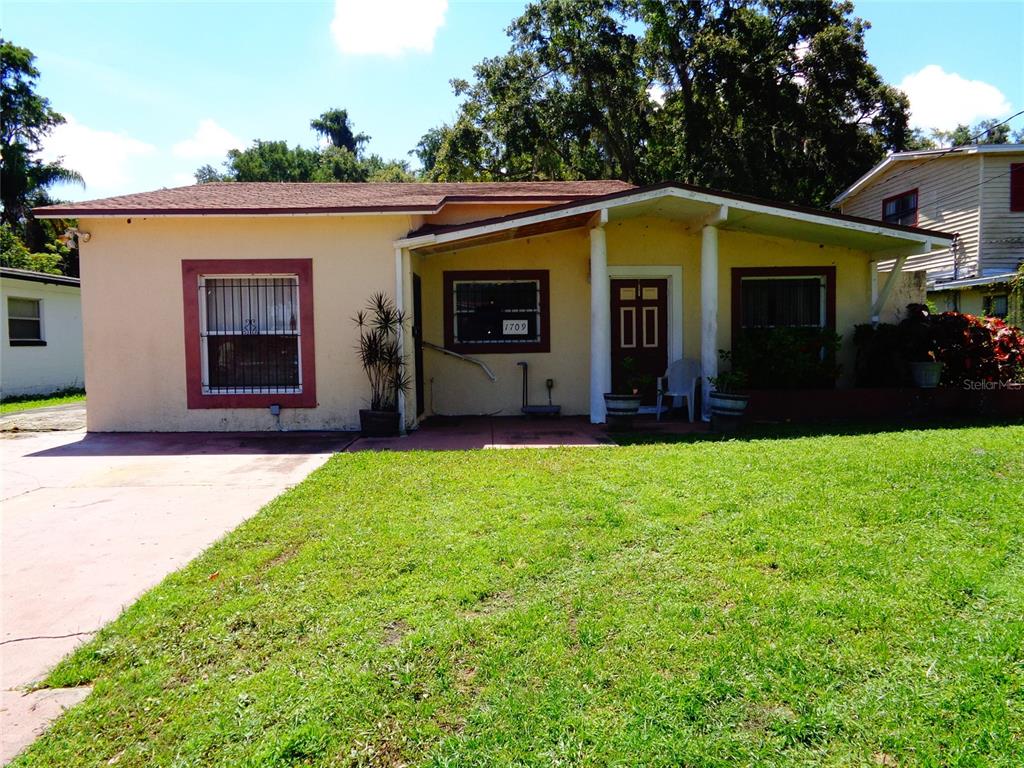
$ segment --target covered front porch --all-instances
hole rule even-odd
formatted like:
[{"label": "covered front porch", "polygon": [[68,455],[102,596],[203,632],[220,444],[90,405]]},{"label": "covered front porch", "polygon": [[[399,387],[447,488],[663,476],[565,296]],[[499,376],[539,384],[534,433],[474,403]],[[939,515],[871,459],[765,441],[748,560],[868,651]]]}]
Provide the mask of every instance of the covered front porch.
[{"label": "covered front porch", "polygon": [[[583,415],[595,426],[606,421],[604,394],[620,386],[623,353],[648,360],[649,373],[661,373],[673,360],[691,360],[698,368],[703,420],[709,419],[706,396],[719,367],[719,350],[730,348],[734,331],[746,322],[742,313],[744,280],[818,280],[820,324],[850,336],[854,325],[890,317],[916,295],[904,294],[903,273],[931,266],[931,253],[949,245],[940,234],[702,191],[680,185],[664,185],[472,224],[425,228],[395,243],[396,294],[412,321],[404,346],[415,383],[402,403],[408,427],[429,416],[493,416],[518,414],[523,403],[557,404],[565,416]],[[461,308],[482,285],[496,295],[494,285],[518,285],[504,294],[536,292],[536,302],[521,310],[512,298],[507,313],[489,327],[460,316]],[[843,351],[846,364],[852,369],[852,349]],[[530,375],[525,384],[523,362]]]}]

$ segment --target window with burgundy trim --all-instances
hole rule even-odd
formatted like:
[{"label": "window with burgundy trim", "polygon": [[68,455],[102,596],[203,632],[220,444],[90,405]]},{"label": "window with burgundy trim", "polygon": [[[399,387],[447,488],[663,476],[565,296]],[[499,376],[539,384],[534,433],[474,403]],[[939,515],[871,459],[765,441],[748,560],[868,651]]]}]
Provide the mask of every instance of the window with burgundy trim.
[{"label": "window with burgundy trim", "polygon": [[776,328],[835,328],[835,266],[823,267],[761,268],[733,268],[732,273],[732,312],[734,337],[742,331]]},{"label": "window with burgundy trim", "polygon": [[275,404],[285,407],[315,407],[315,378],[312,315],[312,267],[309,259],[246,260],[183,260],[188,403],[190,408],[259,407]]},{"label": "window with burgundy trim", "polygon": [[882,209],[882,219],[887,223],[910,226],[916,226],[918,222],[918,190],[914,189],[883,200]]},{"label": "window with burgundy trim", "polygon": [[454,351],[503,353],[522,352],[546,352],[550,350],[549,321],[548,271],[509,270],[505,271],[449,271],[444,273],[445,345]]},{"label": "window with burgundy trim", "polygon": [[1015,163],[1010,165],[1010,212],[1024,212],[1024,163]]}]

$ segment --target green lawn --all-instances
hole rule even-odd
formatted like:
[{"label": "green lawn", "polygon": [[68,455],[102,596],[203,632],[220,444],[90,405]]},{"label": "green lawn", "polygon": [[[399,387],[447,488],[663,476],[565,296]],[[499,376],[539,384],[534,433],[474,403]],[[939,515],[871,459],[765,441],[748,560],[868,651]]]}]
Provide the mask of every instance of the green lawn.
[{"label": "green lawn", "polygon": [[635,766],[830,765],[1021,766],[1024,757],[1024,426],[606,448],[341,455],[145,597],[50,675],[49,686],[94,684],[94,694],[60,720],[16,765],[116,766]]},{"label": "green lawn", "polygon": [[84,402],[86,395],[83,389],[68,389],[46,395],[14,396],[3,399],[0,403],[0,415],[38,408]]}]

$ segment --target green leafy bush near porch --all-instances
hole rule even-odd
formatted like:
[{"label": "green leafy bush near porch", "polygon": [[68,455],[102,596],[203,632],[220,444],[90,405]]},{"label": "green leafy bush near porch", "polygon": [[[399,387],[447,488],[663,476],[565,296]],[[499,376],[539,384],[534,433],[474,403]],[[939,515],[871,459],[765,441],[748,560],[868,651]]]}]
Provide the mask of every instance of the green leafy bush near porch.
[{"label": "green leafy bush near porch", "polygon": [[997,318],[981,318],[957,312],[934,313],[922,304],[909,304],[907,308],[907,316],[900,324],[860,325],[855,328],[854,343],[857,349],[856,378],[858,386],[900,386],[909,383],[908,363],[915,361],[937,361],[943,364],[942,383],[948,386],[960,386],[966,381],[1012,382],[1024,380],[1024,333]]},{"label": "green leafy bush near porch", "polygon": [[841,344],[841,336],[828,329],[810,328],[780,328],[744,329],[734,343],[730,356],[733,371],[742,372],[750,389],[783,389],[832,388],[840,372],[836,356]]},{"label": "green leafy bush near porch", "polygon": [[47,685],[94,684],[93,694],[62,717],[16,766],[432,766],[1021,765],[1024,761],[1024,562],[1021,555],[1020,510],[1024,508],[1024,425],[615,448],[340,455],[143,598],[53,672]]}]

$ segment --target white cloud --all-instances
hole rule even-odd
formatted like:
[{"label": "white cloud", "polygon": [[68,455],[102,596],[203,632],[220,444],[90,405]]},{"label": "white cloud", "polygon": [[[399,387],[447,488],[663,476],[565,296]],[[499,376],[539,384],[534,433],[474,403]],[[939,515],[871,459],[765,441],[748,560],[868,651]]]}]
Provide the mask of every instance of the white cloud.
[{"label": "white cloud", "polygon": [[664,106],[666,93],[664,87],[657,83],[652,83],[647,90],[648,96],[650,100],[660,107]]},{"label": "white cloud", "polygon": [[202,119],[199,124],[196,131],[192,137],[177,143],[172,148],[172,153],[178,157],[190,159],[222,159],[230,149],[238,149],[243,147],[244,142],[212,119]]},{"label": "white cloud", "polygon": [[942,130],[953,130],[959,124],[971,125],[980,120],[1003,116],[1011,111],[1011,105],[999,89],[988,83],[978,80],[969,80],[955,73],[947,73],[939,65],[929,64],[919,71],[906,76],[898,86],[908,96],[911,106],[911,125],[927,130],[934,128]]},{"label": "white cloud", "polygon": [[84,178],[90,192],[107,191],[127,186],[133,181],[134,158],[151,155],[157,150],[155,146],[120,133],[93,129],[78,122],[72,116],[65,114],[66,122],[54,129],[44,142],[41,155],[45,161],[54,161],[61,157],[65,167],[79,172]]},{"label": "white cloud", "polygon": [[188,186],[193,185],[197,182],[193,173],[182,173],[174,173],[171,178],[172,183],[176,186]]},{"label": "white cloud", "polygon": [[397,56],[406,51],[431,53],[436,33],[443,24],[448,4],[447,0],[335,0],[335,16],[330,25],[331,33],[340,52],[344,54]]}]

